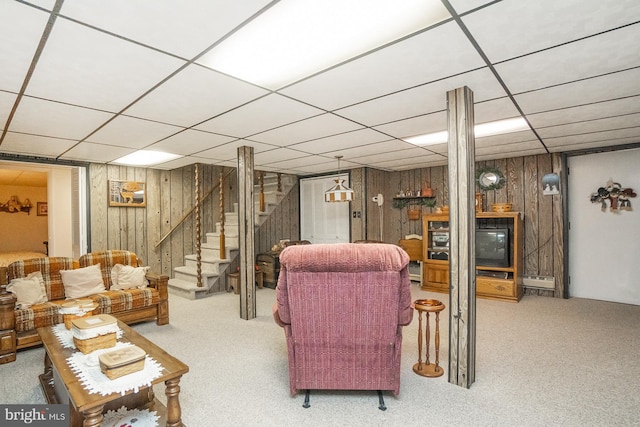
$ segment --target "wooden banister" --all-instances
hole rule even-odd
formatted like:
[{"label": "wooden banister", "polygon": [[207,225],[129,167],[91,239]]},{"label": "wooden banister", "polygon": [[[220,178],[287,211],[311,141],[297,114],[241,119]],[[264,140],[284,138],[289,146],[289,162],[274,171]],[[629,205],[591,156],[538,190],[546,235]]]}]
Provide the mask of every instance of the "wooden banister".
[{"label": "wooden banister", "polygon": [[[155,244],[154,248],[158,248],[185,220],[195,211],[195,206],[189,210],[177,224],[172,227],[170,231],[166,234]],[[207,199],[218,187],[221,183],[218,183],[203,196],[200,200],[201,203]],[[236,170],[232,169],[231,168],[224,176],[225,179],[227,177]]]}]

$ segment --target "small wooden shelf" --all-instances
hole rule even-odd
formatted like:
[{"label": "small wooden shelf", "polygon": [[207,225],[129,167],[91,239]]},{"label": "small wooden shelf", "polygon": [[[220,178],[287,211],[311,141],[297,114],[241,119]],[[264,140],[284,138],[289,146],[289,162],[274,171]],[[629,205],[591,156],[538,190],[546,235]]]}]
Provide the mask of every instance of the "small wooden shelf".
[{"label": "small wooden shelf", "polygon": [[401,209],[409,205],[414,204],[426,205],[425,200],[433,200],[435,207],[435,202],[436,196],[425,197],[427,196],[398,196],[393,198],[393,206],[396,208]]}]

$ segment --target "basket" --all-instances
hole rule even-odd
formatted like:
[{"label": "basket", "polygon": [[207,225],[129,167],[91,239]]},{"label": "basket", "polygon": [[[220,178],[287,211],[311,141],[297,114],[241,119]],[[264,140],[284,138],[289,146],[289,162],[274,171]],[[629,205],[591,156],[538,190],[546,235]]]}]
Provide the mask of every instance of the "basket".
[{"label": "basket", "polygon": [[96,350],[110,348],[116,345],[116,332],[113,332],[102,335],[96,337],[87,339],[81,339],[74,337],[73,339],[75,347],[79,350],[84,354],[88,354]]},{"label": "basket", "polygon": [[85,312],[87,313],[69,314],[63,314],[64,324],[66,328],[66,329],[71,330],[73,320],[78,319],[91,314],[90,312]]},{"label": "basket", "polygon": [[134,345],[103,353],[99,357],[100,370],[110,379],[115,379],[144,369],[146,354],[144,350]]},{"label": "basket", "polygon": [[89,299],[78,299],[69,301],[62,305],[59,311],[63,316],[63,319],[66,329],[71,330],[73,320],[87,316],[91,316],[93,311],[98,307],[98,304]]},{"label": "basket", "polygon": [[512,209],[512,203],[496,203],[491,205],[492,211],[495,212],[510,212]]},{"label": "basket", "polygon": [[113,316],[104,314],[102,315],[81,317],[72,321],[72,330],[75,347],[85,354],[90,353],[98,349],[110,348],[116,346],[116,334],[119,329],[117,325],[117,321]]},{"label": "basket", "polygon": [[408,219],[411,220],[416,220],[420,219],[421,209],[413,208],[409,208],[407,211]]}]

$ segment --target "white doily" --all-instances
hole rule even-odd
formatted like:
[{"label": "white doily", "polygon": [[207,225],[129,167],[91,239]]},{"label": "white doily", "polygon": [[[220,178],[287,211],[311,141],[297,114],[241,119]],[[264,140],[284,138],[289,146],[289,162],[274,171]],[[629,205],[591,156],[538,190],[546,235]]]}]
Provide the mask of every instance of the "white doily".
[{"label": "white doily", "polygon": [[145,360],[145,364],[142,370],[112,380],[102,373],[99,364],[99,354],[132,345],[128,343],[117,342],[115,347],[104,349],[96,350],[89,354],[84,354],[80,352],[75,352],[67,360],[68,365],[78,378],[84,387],[90,394],[98,393],[104,396],[113,393],[119,393],[123,396],[128,390],[133,390],[137,393],[140,387],[151,386],[151,382],[155,379],[161,376],[163,369],[162,365],[147,355]]},{"label": "white doily", "polygon": [[[53,326],[52,327],[52,331],[56,336],[61,345],[65,348],[76,348],[73,339],[73,331],[66,329],[65,324],[58,324]],[[116,338],[119,339],[123,336],[123,332],[120,328],[116,333]]]},{"label": "white doily", "polygon": [[158,426],[158,422],[159,417],[155,411],[132,409],[127,409],[124,405],[116,411],[109,410],[104,416],[101,426],[104,427],[149,427]]}]

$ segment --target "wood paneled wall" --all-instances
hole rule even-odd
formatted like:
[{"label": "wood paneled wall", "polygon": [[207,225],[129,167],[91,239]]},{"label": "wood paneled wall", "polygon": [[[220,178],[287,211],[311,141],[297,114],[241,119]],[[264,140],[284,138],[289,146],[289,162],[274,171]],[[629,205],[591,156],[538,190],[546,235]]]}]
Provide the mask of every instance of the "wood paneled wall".
[{"label": "wood paneled wall", "polygon": [[[155,245],[195,206],[194,164],[170,171],[152,169],[92,164],[89,171],[90,179],[90,251],[113,249],[124,249],[134,251],[153,271],[173,277],[173,268],[184,265],[184,255],[195,254],[195,213],[191,214],[159,247]],[[300,235],[299,224],[299,192],[297,183],[256,232],[256,254],[269,251],[272,245],[286,238],[297,241]],[[108,207],[108,183],[110,179],[146,182],[147,208]],[[237,171],[233,169],[201,164],[200,169],[201,198],[218,185],[221,171],[224,175],[231,172],[223,181],[225,212],[233,211],[237,198]],[[206,241],[205,233],[215,231],[215,226],[220,218],[219,188],[215,188],[212,194],[204,200],[201,206],[201,217],[202,243]]]},{"label": "wood paneled wall", "polygon": [[[562,195],[542,196],[541,179],[547,173],[558,173],[562,179],[566,179],[561,168],[561,155],[551,154],[477,162],[476,167],[488,166],[495,167],[502,171],[507,179],[506,185],[498,190],[484,192],[483,210],[489,211],[493,203],[513,203],[513,210],[524,213],[525,230],[524,253],[524,275],[550,276],[555,278],[556,291],[530,290],[526,293],[561,297],[564,286],[563,279],[563,232]],[[408,234],[422,234],[422,224],[420,220],[408,220],[407,208],[397,209],[392,207],[392,198],[401,191],[421,189],[426,181],[434,190],[438,206],[447,205],[449,200],[448,193],[448,166],[439,166],[399,172],[388,172],[372,169],[366,169],[365,173],[355,175],[364,181],[367,195],[382,193],[385,198],[384,208],[380,212],[373,202],[366,201],[367,213],[365,221],[365,238],[382,240],[391,243],[395,243]],[[379,215],[383,215],[383,239],[379,239]],[[418,206],[423,214],[433,212],[432,208]]]},{"label": "wood paneled wall", "polygon": [[[89,169],[90,183],[90,251],[113,249],[124,249],[134,251],[152,271],[172,276],[173,268],[184,264],[184,256],[195,253],[195,216],[193,212],[160,246],[156,247],[157,243],[194,207],[195,200],[194,187],[194,164],[170,171],[96,164],[92,164]],[[147,202],[146,208],[108,207],[108,180],[128,180],[146,182]],[[219,220],[219,194],[217,188],[201,205],[202,234],[215,231],[215,225]],[[201,177],[201,197],[218,184],[220,172],[226,173],[230,169],[209,165],[200,165]],[[233,172],[224,180],[225,190],[224,203],[228,210],[233,210],[233,204],[237,199],[237,174]]]}]

